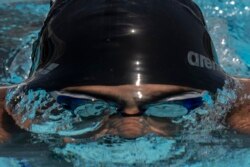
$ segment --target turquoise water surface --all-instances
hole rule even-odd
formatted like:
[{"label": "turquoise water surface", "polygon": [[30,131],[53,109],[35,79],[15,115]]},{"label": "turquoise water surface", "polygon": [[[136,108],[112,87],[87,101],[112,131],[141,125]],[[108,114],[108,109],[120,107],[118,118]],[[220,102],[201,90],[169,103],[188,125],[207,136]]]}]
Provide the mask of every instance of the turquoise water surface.
[{"label": "turquoise water surface", "polygon": [[[82,138],[84,134],[96,130],[103,121],[98,117],[88,122],[74,112],[75,116],[66,110],[62,110],[56,104],[46,109],[39,120],[35,121],[29,129],[15,131],[13,136],[9,141],[5,141],[0,144],[0,167],[14,167],[67,166],[81,167],[86,166],[120,166],[124,167],[131,166],[138,166],[205,167],[250,167],[250,136],[239,134],[229,129],[225,123],[225,115],[232,109],[230,104],[236,100],[235,90],[228,89],[226,84],[223,90],[218,90],[216,98],[205,92],[202,97],[205,102],[204,106],[194,110],[187,115],[171,120],[174,124],[184,126],[179,134],[169,137],[161,137],[154,134],[150,134],[136,139],[126,139],[116,136],[106,136],[96,139]],[[0,85],[4,86],[20,83],[26,79],[32,64],[30,57],[32,43],[35,39],[50,7],[46,0],[19,0],[8,1],[0,0],[0,63]],[[219,0],[195,0],[204,13],[208,26],[209,31],[214,41],[220,63],[226,72],[233,76],[250,77],[250,56],[250,0],[223,1]],[[21,94],[19,109],[23,111],[21,120],[34,119],[40,104],[50,103],[52,98],[50,94],[44,90],[30,91],[22,96],[22,88],[11,90],[7,97],[7,101],[17,94]],[[52,112],[55,108],[60,110],[60,114],[56,115]],[[73,142],[64,142],[68,138],[73,138]],[[10,125],[15,124],[10,120],[6,122]]]}]

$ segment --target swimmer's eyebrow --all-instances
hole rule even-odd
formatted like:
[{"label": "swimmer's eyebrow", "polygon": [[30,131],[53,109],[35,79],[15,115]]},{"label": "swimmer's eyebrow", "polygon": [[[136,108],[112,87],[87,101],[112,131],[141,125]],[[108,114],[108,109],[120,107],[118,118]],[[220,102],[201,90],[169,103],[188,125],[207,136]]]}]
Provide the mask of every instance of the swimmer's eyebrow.
[{"label": "swimmer's eyebrow", "polygon": [[[94,91],[88,90],[69,90],[65,91],[65,90],[62,92],[72,93],[76,95],[79,94],[90,96],[96,99],[104,100],[107,101],[111,101],[119,104],[123,104],[127,101],[123,98],[120,98],[123,96],[118,95],[102,93]],[[171,92],[163,92],[157,95],[158,96],[153,96],[153,95],[147,98],[139,99],[136,100],[139,106],[140,105],[144,105],[148,103],[151,103],[156,102],[160,100],[166,99],[166,98],[182,94],[186,92],[191,92],[189,91],[175,91]]]},{"label": "swimmer's eyebrow", "polygon": [[[113,95],[109,94],[100,94],[96,92],[87,91],[77,90],[69,90],[71,91],[66,91],[68,95],[69,94],[72,93],[76,95],[80,94],[83,95],[89,96],[94,98],[98,100],[113,101],[117,103],[123,103],[123,101],[119,98]],[[64,90],[63,92],[65,92]]]}]

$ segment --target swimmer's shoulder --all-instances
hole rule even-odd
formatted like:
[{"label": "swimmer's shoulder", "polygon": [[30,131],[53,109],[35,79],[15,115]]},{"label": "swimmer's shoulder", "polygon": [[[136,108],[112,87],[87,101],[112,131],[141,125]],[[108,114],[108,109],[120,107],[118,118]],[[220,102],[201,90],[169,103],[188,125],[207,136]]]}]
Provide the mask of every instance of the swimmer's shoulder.
[{"label": "swimmer's shoulder", "polygon": [[234,78],[234,79],[240,86],[236,89],[237,98],[230,113],[228,114],[227,118],[227,122],[231,128],[232,128],[239,132],[243,133],[250,134],[250,79],[242,78]]},{"label": "swimmer's shoulder", "polygon": [[5,108],[5,97],[7,93],[7,88],[0,88],[0,115],[1,115],[6,111]]},{"label": "swimmer's shoulder", "polygon": [[5,87],[0,87],[0,98],[4,95],[6,94],[7,88]]},{"label": "swimmer's shoulder", "polygon": [[7,92],[7,88],[0,88],[0,105],[1,109],[0,110],[2,109],[4,104],[5,98]]}]

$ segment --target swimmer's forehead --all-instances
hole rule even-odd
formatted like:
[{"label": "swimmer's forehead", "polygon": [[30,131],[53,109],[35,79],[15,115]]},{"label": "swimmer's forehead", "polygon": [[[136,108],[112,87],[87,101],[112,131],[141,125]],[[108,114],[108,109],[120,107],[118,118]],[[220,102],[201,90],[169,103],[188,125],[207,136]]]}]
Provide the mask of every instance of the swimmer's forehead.
[{"label": "swimmer's forehead", "polygon": [[66,92],[89,94],[104,97],[108,97],[112,99],[118,99],[124,101],[126,101],[132,99],[136,99],[139,101],[152,101],[156,99],[161,98],[172,95],[190,91],[202,92],[202,90],[189,88],[190,87],[186,87],[174,85],[170,85],[150,84],[146,84],[138,86],[134,85],[130,85],[110,86],[83,86],[69,87],[62,89],[62,90]]}]

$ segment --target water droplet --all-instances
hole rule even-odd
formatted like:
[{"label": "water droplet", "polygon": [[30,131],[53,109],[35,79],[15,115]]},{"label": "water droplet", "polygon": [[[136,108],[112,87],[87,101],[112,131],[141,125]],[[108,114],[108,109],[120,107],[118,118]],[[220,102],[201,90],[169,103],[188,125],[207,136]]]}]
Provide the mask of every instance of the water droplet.
[{"label": "water droplet", "polygon": [[231,5],[235,5],[235,1],[231,1],[230,3]]}]

